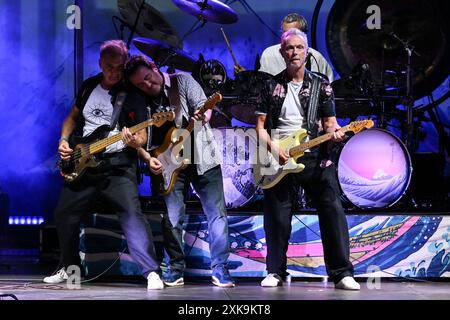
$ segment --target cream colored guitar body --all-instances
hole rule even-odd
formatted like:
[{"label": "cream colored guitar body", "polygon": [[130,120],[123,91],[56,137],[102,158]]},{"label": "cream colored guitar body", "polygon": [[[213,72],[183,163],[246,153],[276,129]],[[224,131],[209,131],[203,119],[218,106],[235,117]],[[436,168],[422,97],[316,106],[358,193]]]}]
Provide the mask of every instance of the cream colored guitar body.
[{"label": "cream colored guitar body", "polygon": [[[288,161],[285,165],[281,166],[272,154],[268,152],[265,158],[258,162],[254,167],[254,175],[256,184],[260,186],[263,189],[267,189],[272,187],[278,183],[284,176],[290,173],[295,173],[300,172],[306,167],[302,164],[296,162],[298,158],[302,156],[303,152],[295,157],[290,157]],[[280,150],[284,150],[288,155],[290,149],[300,144],[307,136],[307,131],[302,128],[289,136],[280,140],[273,140],[272,143],[275,143]]]}]

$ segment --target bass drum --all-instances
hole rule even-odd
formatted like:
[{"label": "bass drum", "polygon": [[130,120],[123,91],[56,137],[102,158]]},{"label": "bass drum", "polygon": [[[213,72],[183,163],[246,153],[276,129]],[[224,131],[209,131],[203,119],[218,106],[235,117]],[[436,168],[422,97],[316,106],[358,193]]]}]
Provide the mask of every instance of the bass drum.
[{"label": "bass drum", "polygon": [[379,208],[386,208],[391,206],[397,202],[405,193],[410,183],[412,172],[412,168],[410,156],[405,146],[398,137],[387,131],[379,129],[370,129],[357,134],[350,138],[346,143],[340,153],[337,169],[339,183],[345,198],[353,204],[362,209]]},{"label": "bass drum", "polygon": [[262,190],[256,186],[253,173],[253,166],[256,156],[256,133],[254,128],[238,128],[221,128],[213,129],[219,150],[223,150],[221,166],[223,178],[225,203],[227,208],[238,208],[258,200],[262,199]]}]

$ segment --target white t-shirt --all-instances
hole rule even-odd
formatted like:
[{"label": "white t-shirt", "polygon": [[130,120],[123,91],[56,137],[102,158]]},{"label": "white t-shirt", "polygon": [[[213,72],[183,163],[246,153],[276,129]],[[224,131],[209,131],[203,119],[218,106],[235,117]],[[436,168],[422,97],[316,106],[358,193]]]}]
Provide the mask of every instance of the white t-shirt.
[{"label": "white t-shirt", "polygon": [[[85,119],[85,124],[83,130],[83,137],[84,137],[90,134],[97,128],[102,125],[110,125],[113,111],[113,106],[111,102],[111,95],[109,95],[109,91],[102,88],[99,83],[96,88],[91,93],[83,109],[83,115]],[[125,147],[124,142],[120,141],[107,147],[105,153],[110,153],[117,152],[123,149]],[[117,124],[115,128],[109,133],[108,137],[116,134],[120,132]]]},{"label": "white t-shirt", "polygon": [[306,116],[304,110],[301,105],[299,98],[299,93],[302,87],[302,82],[292,82],[292,81],[287,84],[287,91],[285,99],[282,106],[281,111],[279,116],[277,129],[278,129],[279,138],[283,138],[294,132],[299,130],[301,128],[306,128],[306,121],[304,121]]}]

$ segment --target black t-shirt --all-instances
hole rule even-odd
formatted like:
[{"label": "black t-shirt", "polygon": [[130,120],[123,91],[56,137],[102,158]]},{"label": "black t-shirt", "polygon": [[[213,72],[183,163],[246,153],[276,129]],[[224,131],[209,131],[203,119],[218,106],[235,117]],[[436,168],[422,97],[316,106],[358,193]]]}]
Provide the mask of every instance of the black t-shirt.
[{"label": "black t-shirt", "polygon": [[[127,95],[123,104],[121,112],[119,116],[118,123],[120,128],[127,127],[131,127],[147,120],[147,101],[145,95],[136,88],[125,86],[122,81],[114,86],[109,92],[111,96],[111,102],[114,107],[114,105],[117,94],[123,91],[127,91]],[[101,81],[103,77],[102,73],[85,80],[82,84],[77,94],[75,105],[80,111],[80,115],[77,122],[77,126],[73,133],[74,135],[82,136],[85,120],[83,116],[83,109],[91,94]],[[133,159],[137,158],[137,154],[135,148],[128,147],[124,151]]]},{"label": "black t-shirt", "polygon": [[[172,121],[166,121],[163,125],[159,127],[155,126],[151,126],[149,132],[149,137],[148,148],[152,149],[161,145],[163,142],[169,130],[175,126],[175,123]],[[158,112],[167,112],[171,110],[169,100],[167,96],[162,92],[158,97],[148,97],[147,99],[150,110],[150,116]]]},{"label": "black t-shirt", "polygon": [[[130,127],[147,120],[147,114],[146,109],[147,103],[145,95],[135,88],[131,86],[125,86],[122,82],[118,82],[109,92],[111,96],[111,101],[114,107],[115,100],[118,93],[122,91],[126,91],[127,95],[122,108],[122,111],[119,118],[119,125],[121,129],[125,126]],[[75,105],[80,111],[80,124],[81,130],[84,125],[83,121],[84,121],[82,113],[85,105],[88,100],[90,95],[101,81],[103,77],[102,73],[85,80],[82,84],[77,94]]]}]

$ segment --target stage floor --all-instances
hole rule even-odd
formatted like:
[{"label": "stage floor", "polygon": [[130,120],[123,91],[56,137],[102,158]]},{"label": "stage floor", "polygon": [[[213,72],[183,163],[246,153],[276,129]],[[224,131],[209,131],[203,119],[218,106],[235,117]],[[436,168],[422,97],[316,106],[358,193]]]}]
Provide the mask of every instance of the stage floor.
[{"label": "stage floor", "polygon": [[450,300],[450,282],[414,281],[409,282],[397,280],[381,281],[379,289],[369,289],[365,280],[359,280],[361,287],[361,291],[350,291],[336,290],[331,282],[307,281],[294,281],[281,287],[271,288],[260,288],[260,279],[237,279],[237,284],[235,288],[223,289],[210,284],[206,278],[201,280],[189,281],[182,287],[147,291],[145,280],[115,281],[99,281],[82,284],[80,289],[69,289],[64,285],[48,285],[40,282],[44,275],[25,276],[21,275],[1,275],[0,280],[0,294],[13,294],[20,300],[227,300],[231,301],[248,300],[395,300]]}]

